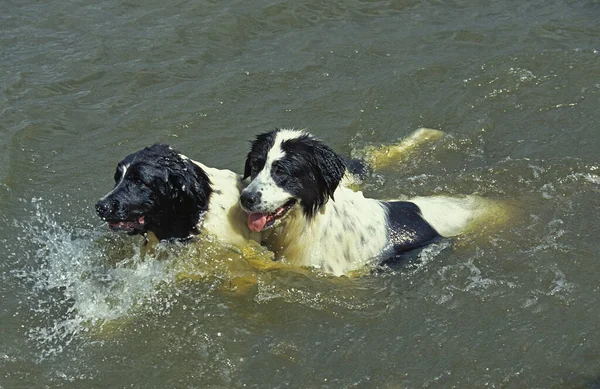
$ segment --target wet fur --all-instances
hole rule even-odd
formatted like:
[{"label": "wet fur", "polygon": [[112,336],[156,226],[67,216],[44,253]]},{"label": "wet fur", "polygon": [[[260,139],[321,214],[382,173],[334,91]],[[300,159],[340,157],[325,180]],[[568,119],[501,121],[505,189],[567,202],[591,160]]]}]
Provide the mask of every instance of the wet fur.
[{"label": "wet fur", "polygon": [[[239,206],[238,197],[244,185],[239,176],[230,171],[211,168],[190,159],[164,144],[156,144],[126,156],[118,165],[115,174],[115,187],[96,204],[97,214],[104,220],[110,223],[124,222],[136,227],[129,234],[142,234],[152,233],[160,240],[188,240],[202,231],[215,235],[223,241],[235,244],[242,244],[249,239],[259,240],[257,234],[250,233],[245,225],[245,215]],[[136,222],[141,216],[145,222],[139,226]]]},{"label": "wet fur", "polygon": [[355,192],[340,184],[344,176],[345,161],[326,145],[306,132],[282,129],[258,135],[252,145],[246,160],[244,178],[251,177],[251,182],[242,192],[240,201],[245,211],[251,213],[271,213],[280,208],[285,202],[295,201],[294,206],[269,227],[261,231],[263,242],[278,257],[296,265],[314,266],[336,275],[340,275],[367,265],[375,265],[394,258],[445,236],[452,236],[462,232],[466,226],[478,213],[473,201],[442,196],[390,202],[365,198],[361,192]]}]

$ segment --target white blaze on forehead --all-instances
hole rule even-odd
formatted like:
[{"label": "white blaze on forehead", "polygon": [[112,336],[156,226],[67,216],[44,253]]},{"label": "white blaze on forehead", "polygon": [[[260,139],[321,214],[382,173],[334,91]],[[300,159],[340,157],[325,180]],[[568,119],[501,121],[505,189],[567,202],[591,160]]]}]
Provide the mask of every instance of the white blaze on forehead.
[{"label": "white blaze on forehead", "polygon": [[285,157],[285,153],[282,148],[282,143],[290,140],[297,139],[308,134],[302,131],[290,129],[282,129],[276,133],[276,135],[273,146],[270,149],[267,154],[264,167],[259,173],[256,178],[263,177],[262,179],[265,180],[266,178],[271,176],[271,169],[273,162],[280,160]]},{"label": "white blaze on forehead", "polygon": [[121,165],[121,168],[118,170],[122,173],[121,174],[119,181],[111,191],[104,196],[101,200],[105,199],[118,189],[119,187],[123,182],[125,178],[127,170],[130,165],[126,164],[127,165]]},{"label": "white blaze on forehead", "polygon": [[261,203],[259,207],[261,212],[273,212],[280,207],[293,196],[283,188],[279,187],[273,179],[271,173],[272,166],[273,162],[280,160],[286,155],[282,148],[282,143],[289,140],[297,139],[308,134],[302,131],[288,129],[284,129],[277,132],[273,145],[267,153],[265,164],[263,168],[252,181],[245,191],[261,192]]},{"label": "white blaze on forehead", "polygon": [[267,155],[264,171],[268,168],[269,172],[271,166],[273,162],[281,159],[286,155],[282,148],[282,143],[289,140],[298,139],[302,137],[307,135],[312,138],[312,135],[300,130],[286,129],[282,129],[276,133],[276,135],[273,146],[272,146]]}]

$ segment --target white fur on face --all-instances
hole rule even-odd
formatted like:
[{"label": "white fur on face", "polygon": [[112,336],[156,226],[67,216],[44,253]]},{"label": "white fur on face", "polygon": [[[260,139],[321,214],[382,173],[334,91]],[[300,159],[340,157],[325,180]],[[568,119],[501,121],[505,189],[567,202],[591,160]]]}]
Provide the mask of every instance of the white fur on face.
[{"label": "white fur on face", "polygon": [[253,212],[272,213],[285,204],[289,200],[295,197],[283,188],[279,187],[272,177],[272,169],[273,163],[285,157],[285,152],[281,149],[281,144],[285,141],[298,138],[306,134],[304,132],[295,130],[280,130],[277,134],[272,148],[268,151],[265,164],[263,168],[251,182],[249,186],[243,191],[254,193],[261,192],[261,201],[254,207]]},{"label": "white fur on face", "polygon": [[128,164],[126,165],[122,165],[119,170],[121,174],[118,184],[116,184],[114,188],[101,199],[101,201],[105,199],[118,189],[123,182],[124,182],[125,176],[129,166],[131,166]]}]

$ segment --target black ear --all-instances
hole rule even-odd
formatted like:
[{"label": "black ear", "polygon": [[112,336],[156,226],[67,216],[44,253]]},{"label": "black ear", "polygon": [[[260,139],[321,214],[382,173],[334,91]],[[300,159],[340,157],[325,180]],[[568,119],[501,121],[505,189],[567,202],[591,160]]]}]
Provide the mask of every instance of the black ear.
[{"label": "black ear", "polygon": [[319,170],[319,173],[322,178],[326,195],[334,200],[334,193],[342,179],[345,173],[346,166],[344,159],[333,151],[330,147],[319,141],[317,141],[314,148],[315,167]]},{"label": "black ear", "polygon": [[185,187],[184,191],[186,196],[194,199],[194,208],[202,212],[208,209],[209,198],[212,192],[212,189],[210,185],[210,181],[205,172],[198,166],[189,160],[185,160],[184,163],[186,166],[186,171],[190,173],[189,175],[183,175],[183,178]]},{"label": "black ear", "polygon": [[251,176],[252,169],[251,166],[251,152],[249,152],[246,159],[245,164],[243,179],[245,179]]},{"label": "black ear", "polygon": [[243,179],[249,178],[252,174],[252,162],[259,164],[262,162],[263,166],[260,166],[261,170],[264,165],[264,162],[269,151],[273,147],[276,135],[279,130],[275,128],[275,130],[259,134],[256,137],[251,143],[250,151],[247,156],[245,164]]},{"label": "black ear", "polygon": [[166,189],[164,194],[168,200],[170,205],[169,208],[172,215],[180,219],[184,219],[193,218],[208,209],[208,203],[212,190],[209,179],[205,172],[197,165],[188,159],[183,159],[178,155],[173,155],[162,160],[163,166],[167,167],[163,180]]}]

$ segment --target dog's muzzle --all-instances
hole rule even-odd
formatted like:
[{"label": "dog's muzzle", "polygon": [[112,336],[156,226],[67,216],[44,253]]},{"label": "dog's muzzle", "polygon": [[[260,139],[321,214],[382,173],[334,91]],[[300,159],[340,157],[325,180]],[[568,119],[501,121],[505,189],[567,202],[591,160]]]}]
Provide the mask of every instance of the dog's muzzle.
[{"label": "dog's muzzle", "polygon": [[107,222],[111,230],[116,231],[124,231],[130,234],[134,234],[143,232],[145,228],[146,222],[144,215],[130,215],[126,216],[122,214],[122,210],[118,201],[114,199],[109,198],[98,201],[96,205],[96,210],[101,219]]},{"label": "dog's muzzle", "polygon": [[117,201],[113,199],[104,199],[96,202],[96,212],[103,220],[107,220],[115,218],[115,214],[117,209],[119,205]]},{"label": "dog's muzzle", "polygon": [[241,194],[240,199],[240,203],[245,210],[250,212],[254,211],[254,208],[261,202],[262,194],[260,191],[248,191],[244,190]]}]

